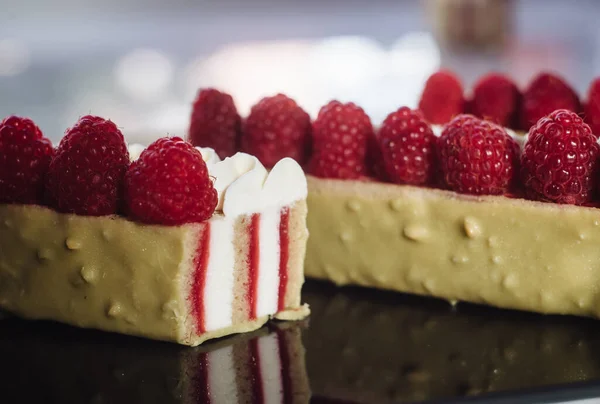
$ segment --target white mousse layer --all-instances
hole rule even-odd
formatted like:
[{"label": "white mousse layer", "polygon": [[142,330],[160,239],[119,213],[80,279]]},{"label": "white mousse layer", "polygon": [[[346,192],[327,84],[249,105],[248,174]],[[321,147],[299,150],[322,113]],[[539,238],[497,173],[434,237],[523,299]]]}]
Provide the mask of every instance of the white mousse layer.
[{"label": "white mousse layer", "polygon": [[211,331],[227,327],[232,325],[233,307],[235,255],[234,244],[234,220],[221,216],[214,216],[210,222],[210,230],[209,257],[206,272],[206,281],[203,293],[205,329]]},{"label": "white mousse layer", "polygon": [[281,213],[279,209],[272,208],[261,213],[260,217],[259,234],[259,262],[257,300],[257,308],[256,312],[258,317],[275,314],[278,310],[278,294],[280,278],[279,276],[280,248],[279,229]]}]

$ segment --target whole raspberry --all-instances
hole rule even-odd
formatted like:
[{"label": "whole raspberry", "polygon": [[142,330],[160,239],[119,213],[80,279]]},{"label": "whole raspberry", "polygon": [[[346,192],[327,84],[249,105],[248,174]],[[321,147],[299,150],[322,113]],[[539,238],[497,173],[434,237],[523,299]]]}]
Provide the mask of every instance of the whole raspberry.
[{"label": "whole raspberry", "polygon": [[462,193],[481,195],[495,195],[507,193],[512,185],[517,173],[519,146],[502,127],[491,122],[482,120],[471,115],[458,115],[444,129],[438,141],[438,153],[444,184],[452,190]]},{"label": "whole raspberry", "polygon": [[114,123],[99,117],[87,115],[83,117],[71,128],[67,130],[58,147],[55,156],[50,164],[46,184],[46,197],[49,205],[61,212],[83,215],[98,216],[116,214],[120,205],[124,175],[129,163],[129,154],[123,135]]},{"label": "whole raspberry", "polygon": [[598,167],[598,158],[600,149],[589,127],[576,113],[566,110],[558,110],[539,120],[530,130],[521,159],[523,183],[528,197],[538,200],[569,204],[583,204],[591,200]]},{"label": "whole raspberry", "polygon": [[407,107],[402,107],[395,112],[388,115],[384,121],[378,135],[387,174],[392,182],[402,184],[423,185],[431,182],[435,171],[435,144],[437,139],[419,111],[413,111]]},{"label": "whole raspberry", "polygon": [[481,78],[476,84],[474,88],[471,110],[472,114],[483,119],[489,120],[506,127],[514,127],[516,118],[520,107],[521,95],[515,83],[507,77],[501,74],[495,73],[491,73]]},{"label": "whole raspberry", "polygon": [[250,114],[243,123],[241,142],[242,150],[257,157],[265,167],[271,168],[280,160],[285,157],[291,157],[299,163],[304,164],[310,141],[311,123],[309,115],[290,98],[282,94],[278,94],[274,96],[264,98],[252,107]]},{"label": "whole raspberry", "polygon": [[425,84],[418,107],[422,112],[426,120],[432,124],[443,124],[448,122],[455,116],[464,112],[465,104],[462,85],[460,81],[452,72],[445,70],[440,70],[429,77]]},{"label": "whole raspberry", "polygon": [[321,109],[313,125],[313,154],[309,166],[310,173],[316,176],[328,178],[355,179],[367,174],[365,165],[367,144],[369,137],[373,136],[373,129],[370,119],[363,109],[352,103],[344,104],[338,101],[331,101]]},{"label": "whole raspberry", "polygon": [[0,203],[40,204],[43,200],[45,177],[54,152],[51,141],[43,136],[41,131],[31,119],[14,116],[9,116],[0,123]]},{"label": "whole raspberry", "polygon": [[125,200],[127,213],[132,219],[150,224],[177,225],[194,222],[201,222],[211,217],[217,204],[218,196],[200,152],[191,145],[179,137],[159,139],[142,152],[138,160],[132,163],[127,171],[125,179]]},{"label": "whole raspberry", "polygon": [[585,107],[585,113],[584,118],[585,122],[589,125],[592,131],[596,138],[600,137],[600,78],[596,78],[591,84],[589,88],[586,102]]},{"label": "whole raspberry", "polygon": [[193,103],[190,126],[188,134],[188,139],[194,146],[207,147],[213,148],[221,159],[231,156],[237,152],[241,120],[232,97],[228,94],[219,91],[215,89],[203,89],[198,92],[197,97]]},{"label": "whole raspberry", "polygon": [[541,73],[533,79],[523,94],[523,100],[520,115],[520,128],[526,131],[532,126],[536,124],[538,120],[556,110],[561,109],[566,109],[575,112],[580,112],[581,107],[580,102],[576,93],[562,78],[550,73]]}]

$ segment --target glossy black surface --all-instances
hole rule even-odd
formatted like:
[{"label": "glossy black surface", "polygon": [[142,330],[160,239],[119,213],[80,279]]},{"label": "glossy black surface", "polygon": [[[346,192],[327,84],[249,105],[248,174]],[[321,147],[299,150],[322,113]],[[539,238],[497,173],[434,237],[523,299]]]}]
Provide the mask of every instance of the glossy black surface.
[{"label": "glossy black surface", "polygon": [[465,397],[484,397],[490,393],[510,394],[568,385],[574,387],[582,383],[600,381],[600,323],[590,319],[539,315],[463,304],[453,307],[444,301],[360,288],[337,289],[325,284],[315,283],[306,289],[305,298],[311,305],[313,313],[308,330],[304,333],[308,367],[313,393],[360,402],[414,402]]},{"label": "glossy black surface", "polygon": [[[202,355],[227,346],[244,351],[254,340],[274,333],[287,332],[286,342],[291,352],[299,352],[288,367],[296,374],[290,376],[295,397],[305,401],[311,389],[314,402],[381,403],[456,400],[469,396],[497,402],[518,400],[519,395],[547,401],[589,396],[599,393],[595,381],[600,382],[600,323],[593,320],[568,317],[553,317],[499,310],[460,304],[454,308],[442,301],[358,288],[339,288],[310,280],[305,287],[304,300],[311,304],[312,316],[305,322],[262,329],[252,334],[223,339],[194,349],[169,344],[75,328],[44,322],[28,322],[12,318],[0,320],[0,356],[2,365],[2,403],[34,402],[51,403],[202,403],[198,396],[190,396],[190,385],[196,392],[203,388],[195,378]],[[237,392],[250,402],[257,402],[252,388]],[[308,383],[304,378],[304,350]]]}]

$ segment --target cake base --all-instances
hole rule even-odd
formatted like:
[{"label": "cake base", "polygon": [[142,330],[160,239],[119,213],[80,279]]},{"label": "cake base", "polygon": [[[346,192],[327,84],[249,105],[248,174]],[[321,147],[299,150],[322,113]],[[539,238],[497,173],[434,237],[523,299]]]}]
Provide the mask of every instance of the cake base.
[{"label": "cake base", "polygon": [[310,277],[330,280],[339,285],[352,284],[444,298],[451,302],[465,301],[507,308],[547,313],[600,317],[600,209],[538,202],[497,196],[474,197],[441,190],[381,183],[323,179],[308,177],[308,226],[311,236],[308,242],[305,274]]}]

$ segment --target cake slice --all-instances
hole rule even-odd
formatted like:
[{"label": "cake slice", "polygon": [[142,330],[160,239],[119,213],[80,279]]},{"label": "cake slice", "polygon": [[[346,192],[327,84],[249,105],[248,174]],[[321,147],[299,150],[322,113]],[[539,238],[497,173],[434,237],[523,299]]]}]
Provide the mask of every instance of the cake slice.
[{"label": "cake slice", "polygon": [[216,215],[205,223],[176,226],[143,225],[118,217],[91,218],[57,213],[45,207],[10,205],[0,206],[0,296],[0,307],[23,317],[34,319],[50,319],[82,327],[88,327],[193,345],[197,345],[208,339],[259,328],[271,317],[294,320],[305,317],[308,309],[300,305],[300,292],[303,281],[303,257],[306,240],[306,205],[303,200],[280,209],[239,216],[231,221],[223,215]]},{"label": "cake slice", "polygon": [[[308,234],[306,226],[306,179],[299,165],[291,159],[281,159],[269,173],[253,156],[240,153],[221,162],[212,150],[198,150],[179,139],[160,139],[138,157],[140,147],[133,147],[127,177],[134,171],[151,176],[152,182],[141,176],[126,183],[126,216],[121,214],[99,215],[66,213],[45,205],[8,203],[0,206],[0,308],[25,318],[54,320],[78,326],[141,336],[195,346],[211,338],[258,329],[270,319],[297,320],[308,315],[308,307],[301,304],[304,256]],[[63,145],[78,139],[69,138],[62,142],[50,168],[50,178],[56,161],[68,151],[60,150]],[[198,200],[190,200],[186,192],[200,188]],[[170,170],[164,174],[153,170],[157,160],[161,169]],[[60,172],[54,181],[61,182],[67,174]],[[181,220],[181,224],[160,224],[162,220],[171,222]],[[163,188],[150,188],[164,179]],[[63,192],[72,184],[61,184]],[[166,186],[171,194],[160,194]],[[70,155],[69,163],[79,157]],[[76,210],[90,207],[75,205]],[[87,196],[86,203],[96,202]],[[79,203],[75,197],[69,203]],[[184,209],[199,209],[190,213]]]}]

